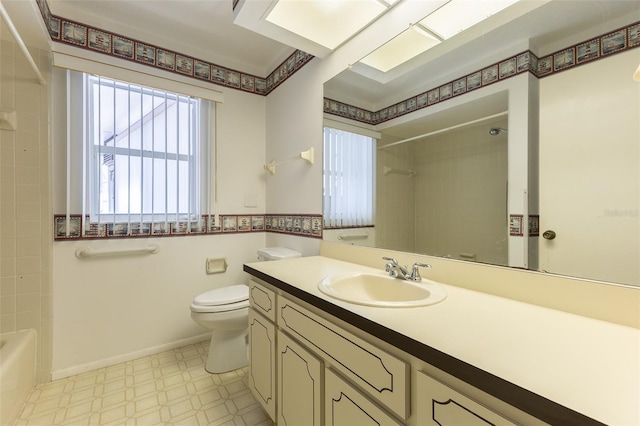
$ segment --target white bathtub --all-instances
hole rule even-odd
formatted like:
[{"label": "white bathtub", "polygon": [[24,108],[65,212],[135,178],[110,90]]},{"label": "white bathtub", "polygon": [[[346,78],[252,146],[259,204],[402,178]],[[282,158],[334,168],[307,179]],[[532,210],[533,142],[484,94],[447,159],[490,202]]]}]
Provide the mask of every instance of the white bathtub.
[{"label": "white bathtub", "polygon": [[36,330],[24,330],[0,335],[0,425],[11,425],[15,420],[35,383],[36,351]]}]

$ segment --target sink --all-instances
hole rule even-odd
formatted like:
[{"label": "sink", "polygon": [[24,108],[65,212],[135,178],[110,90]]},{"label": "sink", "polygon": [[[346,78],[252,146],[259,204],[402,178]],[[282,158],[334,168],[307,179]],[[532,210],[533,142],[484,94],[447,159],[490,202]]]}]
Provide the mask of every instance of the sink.
[{"label": "sink", "polygon": [[382,273],[355,273],[346,275],[327,277],[318,284],[319,291],[330,297],[347,302],[361,305],[383,307],[414,307],[425,306],[437,303],[446,298],[446,291],[439,283],[424,279],[419,282],[415,282],[397,279]]}]

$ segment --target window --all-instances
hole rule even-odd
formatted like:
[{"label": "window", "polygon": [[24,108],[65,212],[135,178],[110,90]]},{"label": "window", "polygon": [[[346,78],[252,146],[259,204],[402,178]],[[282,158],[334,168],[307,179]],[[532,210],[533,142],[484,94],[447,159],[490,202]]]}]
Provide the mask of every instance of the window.
[{"label": "window", "polygon": [[372,226],[374,222],[373,211],[375,148],[375,139],[370,137],[328,127],[324,127],[324,178],[323,211],[325,227],[330,228]]},{"label": "window", "polygon": [[94,75],[83,74],[85,147],[85,171],[84,205],[93,223],[117,223],[200,222],[200,214],[207,205],[208,169],[208,115],[209,102],[183,95]]}]

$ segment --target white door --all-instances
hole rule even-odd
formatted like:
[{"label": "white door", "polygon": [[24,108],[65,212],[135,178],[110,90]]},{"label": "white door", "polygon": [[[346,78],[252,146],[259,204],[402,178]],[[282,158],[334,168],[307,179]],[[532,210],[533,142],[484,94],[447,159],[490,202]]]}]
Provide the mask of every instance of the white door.
[{"label": "white door", "polygon": [[622,283],[640,285],[640,83],[633,80],[632,75],[640,60],[638,52],[630,51],[540,79],[540,269],[552,273]]}]

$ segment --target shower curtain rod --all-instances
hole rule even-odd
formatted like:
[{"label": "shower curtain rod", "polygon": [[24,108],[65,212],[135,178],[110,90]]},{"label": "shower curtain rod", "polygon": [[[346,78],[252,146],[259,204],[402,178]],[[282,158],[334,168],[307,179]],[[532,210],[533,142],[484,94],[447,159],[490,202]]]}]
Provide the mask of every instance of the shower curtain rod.
[{"label": "shower curtain rod", "polygon": [[496,118],[502,116],[507,115],[509,111],[504,111],[499,113],[463,123],[457,125],[434,131],[402,140],[390,143],[383,146],[378,147],[377,149],[382,149],[393,146],[401,144],[426,137],[431,136],[448,131],[473,124],[490,119]]},{"label": "shower curtain rod", "polygon": [[0,3],[0,14],[4,20],[16,42],[20,48],[24,55],[36,74],[38,80],[41,85],[46,85],[46,81],[32,57],[7,12],[1,1]]}]

